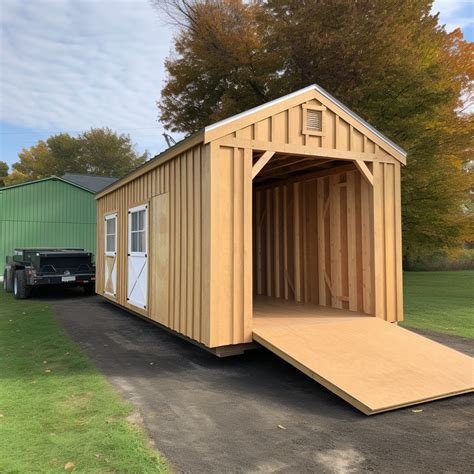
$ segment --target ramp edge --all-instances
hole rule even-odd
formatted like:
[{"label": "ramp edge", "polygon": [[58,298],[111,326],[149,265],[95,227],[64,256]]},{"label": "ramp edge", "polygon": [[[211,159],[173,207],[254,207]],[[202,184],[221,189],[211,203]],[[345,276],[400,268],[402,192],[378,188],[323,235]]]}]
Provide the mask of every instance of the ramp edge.
[{"label": "ramp edge", "polygon": [[319,383],[327,389],[353,406],[366,415],[371,415],[375,413],[372,409],[342,390],[338,387],[305,366],[264,339],[254,332],[253,335],[253,339],[264,347],[277,355],[288,363]]},{"label": "ramp edge", "polygon": [[330,391],[350,404],[363,413],[368,416],[408,407],[426,403],[446,398],[468,394],[474,392],[474,386],[464,390],[450,392],[431,397],[427,397],[423,399],[403,403],[394,405],[388,405],[380,408],[374,409],[364,404],[326,379],[310,369],[266,340],[253,331],[253,339],[262,346],[269,350],[323,386]]}]

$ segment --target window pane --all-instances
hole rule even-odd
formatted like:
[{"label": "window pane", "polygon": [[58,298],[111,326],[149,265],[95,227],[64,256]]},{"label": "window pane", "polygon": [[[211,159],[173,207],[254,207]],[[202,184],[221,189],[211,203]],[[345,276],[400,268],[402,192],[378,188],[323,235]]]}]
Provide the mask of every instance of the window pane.
[{"label": "window pane", "polygon": [[140,252],[145,252],[146,250],[145,233],[146,232],[142,231],[138,233],[139,239],[139,246]]},{"label": "window pane", "polygon": [[137,212],[132,212],[131,217],[131,230],[134,231],[138,230],[138,219]]},{"label": "window pane", "polygon": [[142,210],[138,212],[138,230],[144,230],[145,228],[145,210]]},{"label": "window pane", "polygon": [[137,252],[137,234],[136,232],[132,232],[130,236],[131,238],[131,252]]},{"label": "window pane", "polygon": [[106,233],[109,234],[115,234],[115,218],[111,218],[113,219],[109,219],[106,221],[107,225]]},{"label": "window pane", "polygon": [[106,251],[109,252],[115,252],[115,235],[107,235],[106,242]]}]

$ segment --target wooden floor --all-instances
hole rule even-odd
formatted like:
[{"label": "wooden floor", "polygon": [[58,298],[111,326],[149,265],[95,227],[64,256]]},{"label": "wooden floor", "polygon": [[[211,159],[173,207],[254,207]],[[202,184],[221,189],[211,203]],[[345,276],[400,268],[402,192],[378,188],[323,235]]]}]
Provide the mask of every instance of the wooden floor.
[{"label": "wooden floor", "polygon": [[454,350],[390,323],[364,314],[306,304],[300,304],[274,298],[256,298],[254,302],[254,315],[253,334],[255,340],[363,412],[368,415],[473,391],[474,381],[474,370],[473,359]]}]

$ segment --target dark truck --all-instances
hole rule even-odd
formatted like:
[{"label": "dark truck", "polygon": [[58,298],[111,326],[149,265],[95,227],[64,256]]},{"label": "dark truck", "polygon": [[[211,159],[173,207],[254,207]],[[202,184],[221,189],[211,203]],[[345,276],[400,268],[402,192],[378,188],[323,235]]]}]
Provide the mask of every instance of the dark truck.
[{"label": "dark truck", "polygon": [[92,253],[84,251],[84,249],[66,248],[19,248],[14,250],[14,255],[6,258],[3,283],[5,291],[14,293],[15,298],[20,299],[30,298],[32,288],[44,285],[82,286],[87,294],[95,294],[95,267],[92,262]]}]

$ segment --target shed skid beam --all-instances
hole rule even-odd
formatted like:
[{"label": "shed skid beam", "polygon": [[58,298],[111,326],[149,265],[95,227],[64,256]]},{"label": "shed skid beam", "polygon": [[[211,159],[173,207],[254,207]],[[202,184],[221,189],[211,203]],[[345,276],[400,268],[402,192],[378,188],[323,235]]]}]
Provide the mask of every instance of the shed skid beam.
[{"label": "shed skid beam", "polygon": [[252,169],[252,179],[254,179],[258,174],[274,155],[276,153],[272,151],[266,151],[258,160],[253,166]]},{"label": "shed skid beam", "polygon": [[372,186],[373,186],[374,182],[373,175],[363,160],[354,160],[354,162],[356,166],[361,173],[364,179]]}]

